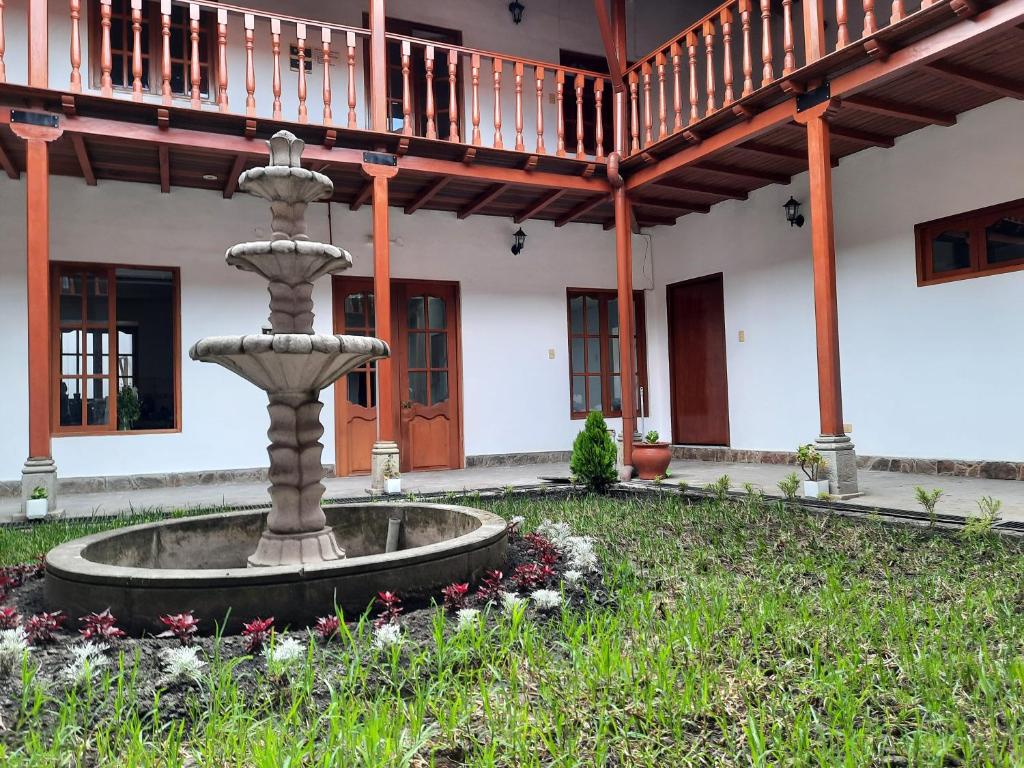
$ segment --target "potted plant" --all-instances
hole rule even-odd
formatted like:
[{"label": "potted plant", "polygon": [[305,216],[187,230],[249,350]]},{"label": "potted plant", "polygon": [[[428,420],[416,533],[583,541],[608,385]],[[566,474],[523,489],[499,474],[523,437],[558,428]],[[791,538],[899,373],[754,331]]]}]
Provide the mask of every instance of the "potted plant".
[{"label": "potted plant", "polygon": [[141,415],[141,407],[138,392],[135,387],[126,385],[121,387],[118,393],[118,429],[124,431],[132,430],[139,419]]},{"label": "potted plant", "polygon": [[393,460],[389,460],[385,466],[383,472],[384,483],[385,487],[384,490],[387,495],[401,494],[401,480],[400,473]]},{"label": "potted plant", "polygon": [[798,465],[806,477],[803,483],[803,495],[807,498],[818,498],[823,494],[828,494],[830,488],[828,479],[825,475],[827,471],[827,463],[823,456],[818,452],[812,444],[799,446],[796,457]]},{"label": "potted plant", "polygon": [[32,492],[29,498],[25,503],[25,510],[27,519],[40,519],[46,517],[48,510],[48,493],[46,488],[42,486],[37,486]]},{"label": "potted plant", "polygon": [[665,477],[671,458],[669,443],[660,441],[660,437],[657,431],[651,430],[645,435],[642,442],[636,443],[633,447],[632,462],[640,479],[653,480]]}]

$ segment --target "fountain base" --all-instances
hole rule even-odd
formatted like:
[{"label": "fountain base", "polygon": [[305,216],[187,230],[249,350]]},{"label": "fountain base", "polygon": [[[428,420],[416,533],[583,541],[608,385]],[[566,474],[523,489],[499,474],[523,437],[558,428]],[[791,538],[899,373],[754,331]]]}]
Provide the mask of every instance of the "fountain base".
[{"label": "fountain base", "polygon": [[319,531],[290,534],[277,534],[265,529],[254,553],[247,560],[249,567],[268,567],[292,565],[309,565],[336,561],[346,558],[345,551],[338,544],[332,528],[326,527]]}]

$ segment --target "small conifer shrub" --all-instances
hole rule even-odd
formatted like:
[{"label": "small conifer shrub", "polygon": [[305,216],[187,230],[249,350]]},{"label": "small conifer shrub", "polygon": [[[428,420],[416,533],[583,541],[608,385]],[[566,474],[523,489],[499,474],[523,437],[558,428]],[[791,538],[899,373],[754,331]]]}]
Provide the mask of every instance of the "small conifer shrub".
[{"label": "small conifer shrub", "polygon": [[594,411],[588,415],[584,428],[575,439],[570,464],[570,469],[576,481],[587,486],[592,492],[604,493],[617,479],[615,464],[616,460],[616,450],[601,412]]}]

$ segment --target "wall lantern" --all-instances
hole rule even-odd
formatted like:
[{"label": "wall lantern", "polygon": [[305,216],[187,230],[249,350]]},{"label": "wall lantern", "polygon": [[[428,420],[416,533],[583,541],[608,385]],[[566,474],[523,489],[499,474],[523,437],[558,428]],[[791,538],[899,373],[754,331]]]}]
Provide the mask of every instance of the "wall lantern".
[{"label": "wall lantern", "polygon": [[512,16],[514,23],[518,25],[521,23],[525,6],[518,0],[514,0],[508,4],[508,8]]},{"label": "wall lantern", "polygon": [[521,227],[513,234],[514,243],[511,249],[511,253],[516,256],[520,254],[524,248],[526,236],[527,236]]},{"label": "wall lantern", "polygon": [[784,206],[787,221],[793,226],[802,227],[805,221],[804,216],[799,213],[801,204],[791,196]]}]

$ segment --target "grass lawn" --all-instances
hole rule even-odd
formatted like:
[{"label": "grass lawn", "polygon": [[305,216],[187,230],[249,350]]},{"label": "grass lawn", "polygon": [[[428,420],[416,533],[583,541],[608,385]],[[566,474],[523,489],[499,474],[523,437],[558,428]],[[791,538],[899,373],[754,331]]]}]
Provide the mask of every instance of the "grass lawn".
[{"label": "grass lawn", "polygon": [[[811,513],[758,499],[686,501],[676,494],[632,500],[593,497],[539,501],[513,496],[475,502],[504,516],[525,515],[529,530],[544,518],[563,520],[598,541],[608,593],[582,611],[566,610],[546,620],[530,611],[506,617],[497,609],[477,628],[457,632],[438,612],[427,640],[381,651],[369,647],[367,626],[358,627],[331,646],[313,646],[289,684],[259,673],[240,680],[238,659],[212,655],[203,684],[188,695],[184,711],[165,714],[133,676],[131,657],[106,669],[100,681],[85,689],[40,685],[31,659],[15,682],[21,710],[0,740],[0,765],[237,766],[619,766],[1019,766],[1024,764],[1024,549],[1018,541],[983,535],[968,537]],[[87,525],[47,524],[27,533],[0,529],[0,562],[25,561],[45,545],[85,533]]]}]

